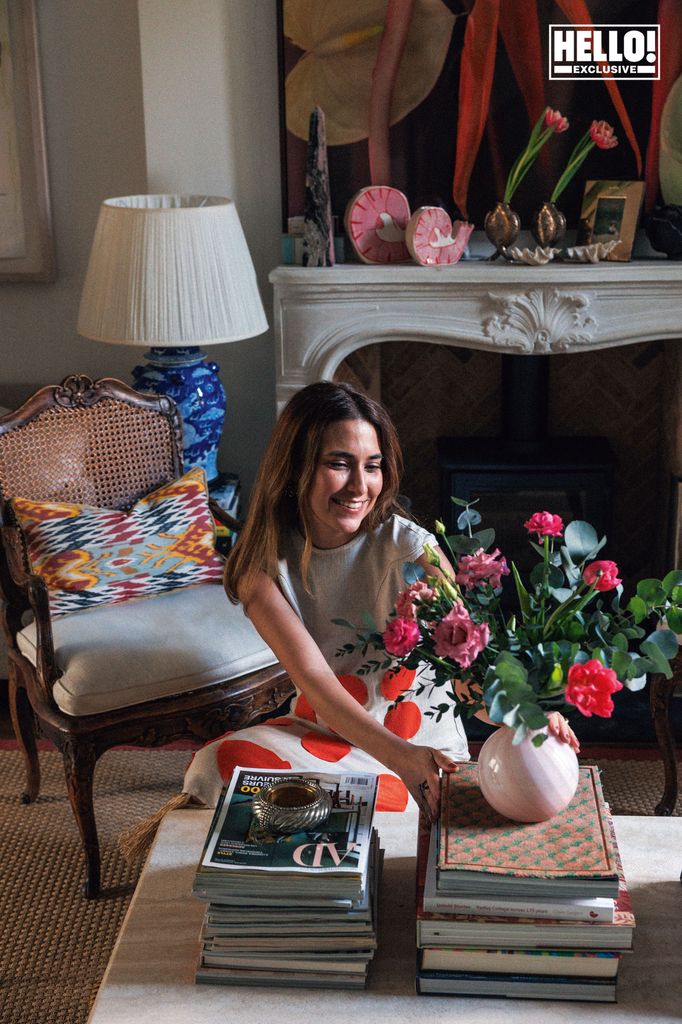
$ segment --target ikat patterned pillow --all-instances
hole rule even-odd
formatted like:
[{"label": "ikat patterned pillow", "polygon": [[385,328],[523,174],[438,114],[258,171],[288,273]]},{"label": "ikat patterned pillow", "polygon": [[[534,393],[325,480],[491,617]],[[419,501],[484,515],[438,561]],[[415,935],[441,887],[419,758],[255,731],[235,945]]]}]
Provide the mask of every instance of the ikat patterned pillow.
[{"label": "ikat patterned pillow", "polygon": [[208,494],[204,469],[196,468],[141,499],[127,512],[76,504],[31,501],[20,497],[11,499],[13,517],[24,533],[30,571],[42,576],[48,586],[51,614],[58,615],[150,596],[195,584],[222,581],[223,559],[215,550],[215,524],[208,505]]}]

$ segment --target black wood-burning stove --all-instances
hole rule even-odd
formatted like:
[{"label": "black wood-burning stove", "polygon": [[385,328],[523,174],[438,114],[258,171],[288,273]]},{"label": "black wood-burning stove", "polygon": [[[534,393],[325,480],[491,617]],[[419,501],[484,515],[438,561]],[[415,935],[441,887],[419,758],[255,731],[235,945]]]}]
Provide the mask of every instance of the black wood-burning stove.
[{"label": "black wood-burning stove", "polygon": [[537,555],[529,545],[523,523],[533,512],[546,510],[561,516],[565,523],[573,519],[584,519],[592,524],[600,536],[610,533],[614,466],[613,451],[606,439],[582,436],[551,438],[547,433],[549,378],[549,356],[503,355],[502,360],[502,436],[495,438],[439,438],[438,447],[442,518],[449,532],[457,532],[456,521],[461,511],[451,500],[452,495],[468,501],[479,499],[476,507],[483,517],[482,527],[493,527],[496,532],[496,544],[509,561],[514,561],[520,570],[527,571],[537,562]]}]

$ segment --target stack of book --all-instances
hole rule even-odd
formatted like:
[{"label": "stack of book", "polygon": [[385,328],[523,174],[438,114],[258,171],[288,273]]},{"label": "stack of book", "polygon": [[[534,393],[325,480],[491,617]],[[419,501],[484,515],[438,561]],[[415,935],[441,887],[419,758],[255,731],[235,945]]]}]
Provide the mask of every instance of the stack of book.
[{"label": "stack of book", "polygon": [[620,954],[631,949],[635,924],[610,815],[595,767],[581,767],[578,791],[566,811],[546,822],[525,824],[505,820],[485,802],[478,784],[476,764],[468,764],[443,778],[440,820],[432,827],[420,821],[417,863],[417,992],[424,993],[499,995],[511,997],[615,1001]]},{"label": "stack of book", "polygon": [[[288,771],[261,771],[238,767],[218,802],[195,876],[193,894],[207,903],[201,934],[201,948],[196,973],[197,983],[209,983],[338,988],[360,988],[365,985],[368,965],[376,948],[376,901],[382,856],[372,824],[377,788],[377,777]],[[333,807],[327,819],[313,831],[282,835],[265,833],[252,814],[252,798],[268,783],[293,776],[315,782],[331,794]]]}]

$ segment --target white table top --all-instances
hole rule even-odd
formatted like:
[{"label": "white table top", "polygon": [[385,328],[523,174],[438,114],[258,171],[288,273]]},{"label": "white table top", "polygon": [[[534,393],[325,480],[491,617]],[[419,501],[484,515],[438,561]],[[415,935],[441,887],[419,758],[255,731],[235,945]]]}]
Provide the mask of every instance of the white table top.
[{"label": "white table top", "polygon": [[531,1024],[623,1021],[668,1024],[682,1019],[682,906],[682,818],[615,817],[616,831],[636,915],[635,952],[625,954],[621,962],[617,1004],[604,1004],[465,997],[416,996],[414,992],[415,956],[414,933],[414,852],[416,844],[416,818],[408,814],[377,814],[377,824],[386,852],[382,886],[379,927],[380,949],[371,965],[368,986],[365,991],[233,987],[194,984],[194,974],[204,904],[190,895],[192,881],[212,812],[186,809],[169,814],[164,820],[135,893],[89,1020],[89,1024],[261,1024],[265,1021],[288,1024],[338,1020],[342,1006],[344,1018],[376,1024],[451,1024],[458,1020],[471,1024],[510,1024],[510,1020]]}]

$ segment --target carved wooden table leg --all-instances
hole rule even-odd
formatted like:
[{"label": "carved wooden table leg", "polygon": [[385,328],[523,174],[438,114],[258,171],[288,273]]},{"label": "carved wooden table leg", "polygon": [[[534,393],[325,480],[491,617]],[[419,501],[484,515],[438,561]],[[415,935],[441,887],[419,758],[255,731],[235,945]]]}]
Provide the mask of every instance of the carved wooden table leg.
[{"label": "carved wooden table leg", "polygon": [[653,675],[650,680],[650,708],[658,744],[662,756],[664,771],[664,790],[661,800],[654,810],[656,815],[667,816],[671,815],[675,807],[678,791],[677,766],[675,744],[670,721],[670,702],[678,677],[679,668],[676,664],[673,679],[668,680],[662,675]]}]

